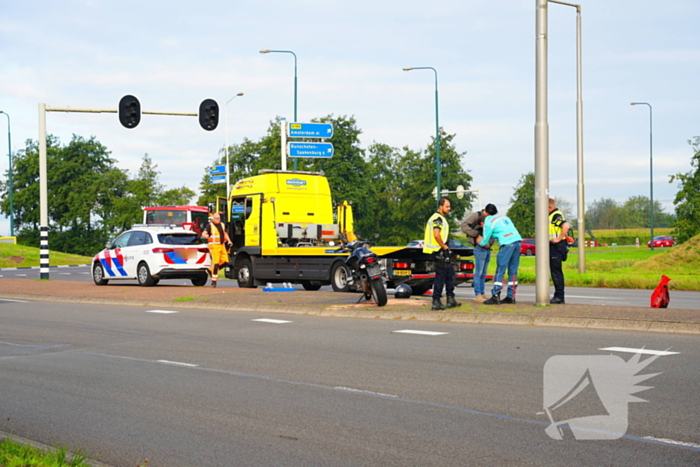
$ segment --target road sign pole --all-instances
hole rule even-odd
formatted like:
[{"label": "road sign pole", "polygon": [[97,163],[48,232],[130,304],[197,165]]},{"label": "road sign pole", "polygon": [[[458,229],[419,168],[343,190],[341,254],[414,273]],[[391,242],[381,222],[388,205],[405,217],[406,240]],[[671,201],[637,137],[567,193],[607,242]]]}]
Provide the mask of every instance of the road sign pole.
[{"label": "road sign pole", "polygon": [[282,171],[287,171],[287,162],[286,160],[287,156],[286,152],[287,148],[287,123],[285,118],[281,118],[280,121],[281,145],[281,167]]}]

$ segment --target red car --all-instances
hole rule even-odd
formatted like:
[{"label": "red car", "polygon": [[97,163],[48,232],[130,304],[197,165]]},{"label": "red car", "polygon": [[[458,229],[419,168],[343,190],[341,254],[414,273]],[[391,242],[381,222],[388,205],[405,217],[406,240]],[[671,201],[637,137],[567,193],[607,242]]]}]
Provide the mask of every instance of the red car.
[{"label": "red car", "polygon": [[[673,247],[676,243],[672,236],[654,236],[653,239],[653,247]],[[652,246],[652,243],[650,240],[647,244],[648,248]]]},{"label": "red car", "polygon": [[520,254],[522,255],[531,256],[535,255],[536,251],[535,239],[523,239],[521,245],[520,250]]}]

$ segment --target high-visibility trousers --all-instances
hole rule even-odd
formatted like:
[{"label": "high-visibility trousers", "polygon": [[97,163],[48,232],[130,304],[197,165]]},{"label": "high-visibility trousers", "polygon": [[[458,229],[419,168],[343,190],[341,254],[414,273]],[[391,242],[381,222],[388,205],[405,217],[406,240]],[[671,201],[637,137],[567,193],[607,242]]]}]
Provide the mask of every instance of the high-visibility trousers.
[{"label": "high-visibility trousers", "polygon": [[229,261],[228,254],[225,245],[221,244],[210,244],[208,245],[212,260],[212,266],[217,265],[221,265]]}]

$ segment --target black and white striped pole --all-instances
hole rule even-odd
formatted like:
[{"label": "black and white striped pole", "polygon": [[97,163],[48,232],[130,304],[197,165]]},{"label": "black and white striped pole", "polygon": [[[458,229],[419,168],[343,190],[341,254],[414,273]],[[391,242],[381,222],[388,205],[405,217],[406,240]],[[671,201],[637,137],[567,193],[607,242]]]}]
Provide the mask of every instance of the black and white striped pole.
[{"label": "black and white striped pole", "polygon": [[59,107],[50,107],[43,103],[39,103],[39,158],[40,212],[40,279],[49,280],[49,269],[50,265],[49,254],[49,239],[47,177],[46,117],[46,112],[110,113],[118,113],[120,121],[125,128],[135,128],[140,121],[141,114],[183,116],[199,116],[199,123],[205,131],[212,131],[218,126],[218,104],[212,99],[205,99],[200,106],[200,113],[190,113],[141,111],[138,99],[128,94],[120,100],[119,109],[102,109]]}]

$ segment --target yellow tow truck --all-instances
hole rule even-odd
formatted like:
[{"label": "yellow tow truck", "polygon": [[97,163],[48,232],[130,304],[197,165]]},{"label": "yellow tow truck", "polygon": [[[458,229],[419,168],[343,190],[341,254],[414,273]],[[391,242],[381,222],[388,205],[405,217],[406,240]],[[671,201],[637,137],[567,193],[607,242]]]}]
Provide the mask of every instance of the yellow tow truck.
[{"label": "yellow tow truck", "polygon": [[[301,283],[306,290],[317,290],[324,285],[331,285],[335,291],[350,291],[345,263],[348,253],[341,250],[342,244],[354,240],[352,206],[347,202],[339,203],[334,214],[330,188],[327,180],[321,173],[265,170],[258,175],[239,180],[231,189],[231,195],[226,207],[227,228],[232,242],[230,262],[226,269],[226,277],[237,280],[239,287],[250,288],[269,283]],[[381,259],[389,288],[406,282],[413,287],[415,294],[422,294],[431,287],[434,276],[434,265],[429,256],[422,253],[422,249],[402,246],[372,246],[371,248]],[[461,260],[456,262],[458,282],[466,282],[473,271],[472,261]],[[454,252],[461,256],[472,256],[471,248]]]}]

